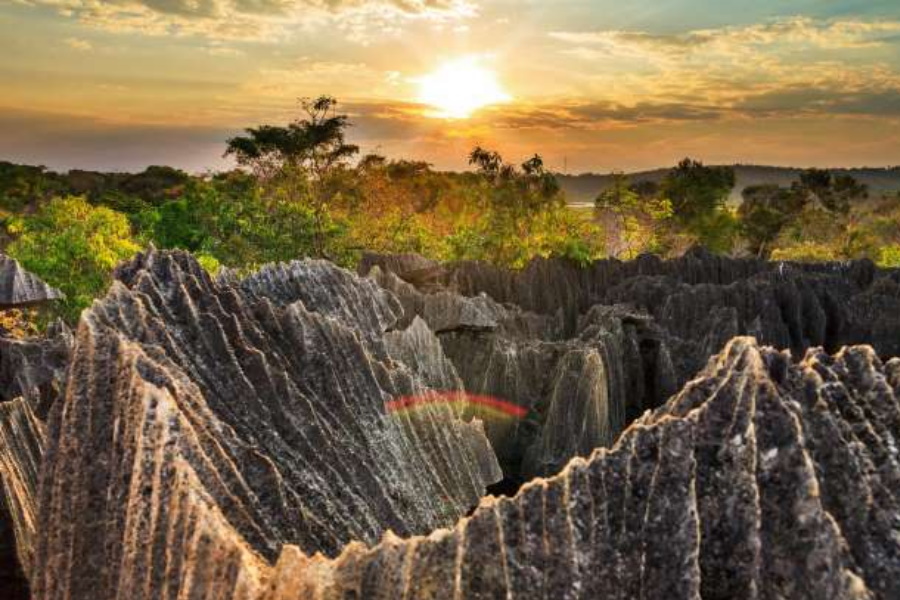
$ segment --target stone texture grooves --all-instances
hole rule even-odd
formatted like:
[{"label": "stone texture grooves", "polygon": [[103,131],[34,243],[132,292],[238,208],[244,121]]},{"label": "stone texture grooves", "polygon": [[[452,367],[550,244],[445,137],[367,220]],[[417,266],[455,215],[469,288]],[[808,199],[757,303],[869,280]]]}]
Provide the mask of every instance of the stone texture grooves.
[{"label": "stone texture grooves", "polygon": [[478,501],[486,485],[500,478],[499,468],[479,422],[462,423],[445,403],[432,403],[419,410],[387,414],[384,403],[398,397],[427,394],[430,382],[450,385],[459,380],[430,330],[418,321],[406,330],[387,333],[401,314],[396,300],[373,284],[322,262],[299,262],[268,268],[242,282],[228,275],[216,283],[187,254],[150,252],[120,269],[107,297],[84,314],[77,332],[66,396],[52,410],[39,498],[41,528],[32,575],[33,598],[255,598],[284,544],[294,544],[304,552],[336,556],[351,540],[374,543],[389,529],[407,537],[452,524]]},{"label": "stone texture grooves", "polygon": [[560,475],[528,484],[515,498],[486,499],[472,517],[452,528],[404,541],[388,535],[375,549],[352,544],[335,560],[308,556],[286,547],[262,599],[400,598],[597,599],[668,598],[741,599],[746,598],[887,599],[900,597],[900,518],[897,437],[900,433],[900,362],[883,366],[869,347],[848,348],[833,357],[814,350],[798,365],[791,365],[788,355],[758,347],[753,339],[737,338],[680,394],[627,429],[613,448],[596,450],[588,460],[574,459]]},{"label": "stone texture grooves", "polygon": [[513,427],[493,428],[488,422],[488,432],[507,475],[523,479],[557,472],[573,455],[584,455],[598,445],[609,445],[622,428],[646,409],[656,407],[687,382],[734,336],[752,335],[762,343],[803,355],[809,347],[823,346],[833,352],[845,345],[870,342],[881,356],[900,356],[900,271],[877,270],[869,261],[822,265],[804,265],[718,257],[698,249],[669,262],[648,255],[631,262],[599,261],[585,269],[561,260],[537,259],[518,273],[478,263],[441,265],[413,257],[366,255],[359,269],[398,296],[404,308],[403,323],[420,316],[436,333],[468,392],[498,396],[528,409],[528,416]]},{"label": "stone texture grooves", "polygon": [[[818,264],[781,263],[716,256],[698,248],[677,259],[665,261],[650,255],[627,262],[605,260],[583,267],[558,259],[536,259],[521,271],[511,271],[482,263],[464,262],[425,269],[410,259],[367,255],[359,268],[365,274],[375,266],[394,272],[421,289],[444,289],[472,297],[484,293],[499,303],[515,305],[526,311],[561,318],[566,338],[577,334],[578,317],[598,304],[627,303],[650,312],[660,320],[686,327],[699,326],[698,333],[686,336],[679,331],[680,338],[703,341],[723,323],[734,324],[741,334],[763,335],[768,342],[803,353],[806,348],[822,344],[833,350],[856,343],[871,343],[882,356],[900,355],[900,270],[878,270],[870,261]],[[697,369],[691,364],[687,377],[693,376]],[[420,266],[408,275],[401,269]],[[709,357],[708,353],[699,358],[701,364]]]},{"label": "stone texture grooves", "polygon": [[485,295],[467,297],[443,288],[424,293],[394,274],[374,265],[368,276],[397,297],[405,310],[401,323],[421,318],[437,333],[444,351],[459,374],[467,392],[501,398],[528,410],[526,418],[511,423],[486,421],[487,432],[508,478],[525,480],[558,472],[574,455],[585,455],[598,446],[611,444],[626,424],[676,391],[676,375],[662,332],[651,319],[624,305],[598,306],[579,318],[577,337],[566,338],[564,322],[558,317],[526,312],[512,305],[501,305]]},{"label": "stone texture grooves", "polygon": [[23,269],[17,261],[4,254],[0,254],[0,310],[38,305],[46,302],[63,298],[62,292],[49,286],[37,276]]},{"label": "stone texture grooves", "polygon": [[36,499],[38,476],[44,443],[44,426],[36,417],[30,403],[21,397],[7,402],[0,402],[0,596],[6,600],[27,600],[29,596],[27,577],[32,564],[34,541],[38,524],[36,518]]}]

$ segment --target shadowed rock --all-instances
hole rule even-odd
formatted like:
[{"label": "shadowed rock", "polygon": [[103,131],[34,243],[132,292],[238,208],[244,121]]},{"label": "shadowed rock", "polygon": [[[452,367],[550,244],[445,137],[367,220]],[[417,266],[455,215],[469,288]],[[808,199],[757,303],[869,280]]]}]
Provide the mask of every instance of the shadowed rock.
[{"label": "shadowed rock", "polygon": [[667,261],[648,255],[631,262],[599,261],[585,268],[557,259],[536,259],[519,272],[471,262],[431,267],[435,277],[425,285],[412,284],[418,263],[411,258],[368,255],[360,270],[397,295],[405,312],[402,323],[421,316],[436,332],[468,391],[500,397],[528,409],[528,416],[514,428],[487,429],[507,475],[519,479],[554,473],[572,457],[611,443],[626,424],[648,408],[656,407],[698,372],[732,337],[746,335],[801,356],[810,347],[822,346],[831,351],[850,344],[871,343],[882,357],[900,355],[900,271],[878,270],[870,261],[809,265],[720,257],[696,248],[680,258]]},{"label": "shadowed rock", "polygon": [[44,443],[44,426],[36,417],[29,402],[21,397],[7,402],[0,402],[0,597],[9,600],[26,600],[29,596],[27,577],[33,562],[34,541],[38,527],[36,501],[38,476]]},{"label": "shadowed rock", "polygon": [[304,552],[336,555],[350,541],[376,542],[387,529],[408,536],[451,524],[478,502],[486,486],[501,476],[480,424],[461,422],[447,403],[425,401],[414,411],[387,412],[386,404],[399,397],[429,398],[431,383],[453,383],[457,378],[429,329],[419,322],[408,331],[384,335],[400,313],[395,299],[375,286],[324,262],[293,263],[265,269],[236,285],[213,281],[188,254],[151,252],[120,268],[108,296],[84,314],[79,326],[65,398],[54,407],[40,499],[42,532],[31,584],[36,598],[159,598],[200,587],[207,598],[254,588],[259,566],[276,559],[285,543],[297,544]]},{"label": "shadowed rock", "polygon": [[58,290],[49,286],[37,276],[23,269],[17,261],[6,255],[0,253],[0,310],[34,306],[55,300],[61,299],[65,296]]},{"label": "shadowed rock", "polygon": [[74,339],[71,330],[61,321],[54,321],[48,328],[43,336],[23,339],[0,337],[0,401],[7,400],[22,396],[32,401],[36,412],[41,419],[45,419],[51,405],[61,393],[64,386],[66,372]]}]

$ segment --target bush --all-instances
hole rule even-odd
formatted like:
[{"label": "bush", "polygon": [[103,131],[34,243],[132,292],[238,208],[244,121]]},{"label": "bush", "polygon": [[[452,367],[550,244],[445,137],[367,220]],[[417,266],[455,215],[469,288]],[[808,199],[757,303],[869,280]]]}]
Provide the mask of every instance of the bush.
[{"label": "bush", "polygon": [[887,246],[881,248],[878,263],[879,267],[890,268],[900,268],[900,244],[893,245]]},{"label": "bush", "polygon": [[129,258],[141,248],[132,236],[128,219],[122,214],[105,207],[93,207],[82,197],[55,198],[39,209],[35,214],[12,220],[7,227],[14,240],[6,249],[7,253],[20,261],[23,266],[66,294],[66,299],[58,304],[52,312],[71,322],[75,321],[82,310],[96,297],[104,293],[111,280],[111,271],[121,261]]}]

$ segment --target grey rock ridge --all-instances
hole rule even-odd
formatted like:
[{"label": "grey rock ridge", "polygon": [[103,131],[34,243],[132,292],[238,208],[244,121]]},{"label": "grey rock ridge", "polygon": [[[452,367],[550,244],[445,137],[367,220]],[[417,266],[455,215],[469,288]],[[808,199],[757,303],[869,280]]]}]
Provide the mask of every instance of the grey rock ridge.
[{"label": "grey rock ridge", "polygon": [[74,339],[71,331],[62,321],[58,320],[50,324],[42,336],[19,339],[0,336],[0,402],[21,397],[28,399],[41,419],[45,419],[51,405],[62,392],[65,382],[65,376]]},{"label": "grey rock ridge", "polygon": [[285,549],[273,575],[265,600],[304,598],[702,598],[706,599],[783,598],[835,599],[896,598],[900,592],[900,515],[896,437],[900,429],[900,361],[884,366],[869,347],[847,348],[834,357],[813,350],[797,365],[786,354],[760,347],[751,338],[736,338],[679,394],[629,427],[611,449],[597,449],[588,459],[575,458],[559,475],[527,484],[514,498],[486,499],[472,516],[450,529],[402,541],[390,535],[373,549],[354,544],[335,560]]},{"label": "grey rock ridge", "polygon": [[37,276],[23,269],[16,260],[0,252],[0,310],[40,305],[55,300],[61,299],[65,296],[58,290],[49,286]]},{"label": "grey rock ridge", "polygon": [[[0,598],[46,600],[429,598],[811,598],[890,600],[900,595],[900,360],[890,358],[900,337],[898,275],[864,263],[815,267],[723,259],[696,251],[677,261],[602,262],[581,270],[560,261],[539,261],[518,274],[473,264],[443,265],[415,256],[364,258],[361,277],[320,260],[267,266],[246,278],[228,270],[214,279],[187,253],[151,250],[120,266],[108,294],[83,313],[75,334],[56,326],[46,337],[0,347],[0,538]],[[484,493],[504,475],[503,498]]]},{"label": "grey rock ridge", "polygon": [[407,537],[451,525],[474,505],[501,473],[479,422],[461,422],[446,402],[423,402],[416,410],[391,412],[385,406],[396,398],[429,398],[426,382],[455,377],[428,328],[385,334],[399,316],[399,304],[374,284],[324,262],[299,262],[267,268],[235,285],[214,281],[187,254],[150,252],[121,267],[107,296],[83,315],[76,337],[65,395],[52,409],[39,501],[40,530],[31,582],[33,598],[161,598],[200,586],[207,592],[240,582],[225,579],[277,558],[284,543],[332,556],[353,540],[374,544],[389,529]]},{"label": "grey rock ridge", "polygon": [[[260,600],[311,598],[729,598],[890,599],[900,594],[900,484],[896,438],[900,428],[900,361],[883,364],[869,347],[851,347],[834,356],[813,350],[797,365],[787,353],[759,347],[753,339],[737,338],[677,395],[627,428],[614,446],[571,461],[559,475],[530,482],[514,498],[485,498],[471,517],[427,535],[401,538],[388,531],[375,546],[353,541],[334,557],[311,553],[290,544],[282,546],[276,560],[262,556],[226,516],[227,502],[217,498],[185,461],[201,457],[184,455],[169,468],[174,472],[167,487],[143,478],[165,473],[166,443],[175,422],[138,428],[119,443],[141,449],[128,463],[144,472],[141,482],[114,474],[80,480],[78,463],[51,446],[47,466],[72,471],[43,479],[37,561],[33,573],[35,598],[179,597]],[[64,521],[42,507],[76,508],[66,498],[79,498],[80,519]],[[70,434],[67,446],[90,436],[84,427]],[[61,489],[48,498],[46,486]]]},{"label": "grey rock ridge", "polygon": [[39,471],[43,454],[45,430],[44,424],[37,418],[29,401],[23,398],[0,402],[0,591],[3,597],[11,600],[28,597],[28,577],[32,564],[34,541],[37,532],[36,501]]},{"label": "grey rock ridge", "polygon": [[726,258],[697,249],[669,262],[649,255],[630,262],[608,260],[581,267],[563,260],[537,259],[519,272],[471,262],[442,265],[419,257],[366,255],[358,269],[398,296],[406,311],[406,321],[418,315],[435,331],[469,392],[502,398],[522,406],[529,414],[513,428],[487,429],[507,475],[520,480],[555,473],[571,458],[612,442],[625,425],[647,409],[659,406],[702,368],[734,336],[749,335],[772,347],[789,349],[798,357],[814,346],[834,352],[846,345],[869,343],[882,357],[900,356],[900,270],[879,270],[869,261],[809,265]]}]

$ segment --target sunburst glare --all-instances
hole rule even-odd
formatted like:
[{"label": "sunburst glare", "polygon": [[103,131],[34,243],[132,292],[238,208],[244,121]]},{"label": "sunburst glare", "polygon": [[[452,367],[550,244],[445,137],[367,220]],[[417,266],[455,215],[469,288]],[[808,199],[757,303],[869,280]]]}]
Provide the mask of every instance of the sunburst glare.
[{"label": "sunburst glare", "polygon": [[509,102],[512,98],[502,87],[493,71],[483,66],[478,57],[469,56],[460,58],[443,64],[433,72],[418,79],[419,89],[418,101],[435,109],[429,116],[450,119],[462,119],[470,117],[477,110],[491,105]]}]

